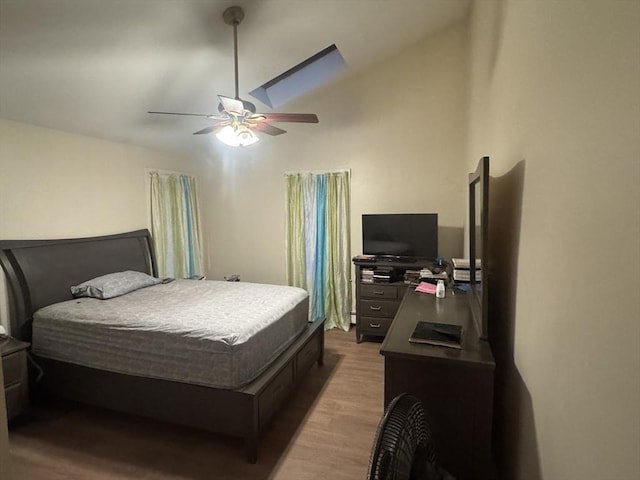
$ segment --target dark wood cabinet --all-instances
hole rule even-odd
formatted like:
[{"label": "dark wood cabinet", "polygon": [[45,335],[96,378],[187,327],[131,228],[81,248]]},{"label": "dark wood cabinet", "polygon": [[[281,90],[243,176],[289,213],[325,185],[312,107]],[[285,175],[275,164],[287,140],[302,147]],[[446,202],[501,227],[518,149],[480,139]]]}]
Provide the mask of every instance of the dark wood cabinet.
[{"label": "dark wood cabinet", "polygon": [[3,386],[6,400],[7,418],[10,421],[29,412],[30,407],[28,389],[28,379],[26,351],[30,343],[23,342],[10,337],[0,339],[0,353],[2,360],[2,365],[4,382]]},{"label": "dark wood cabinet", "polygon": [[[492,418],[495,362],[488,342],[479,339],[472,320],[466,292],[448,290],[445,298],[437,299],[434,295],[418,293],[413,289],[408,289],[381,347],[385,362],[384,402],[386,407],[394,397],[404,392],[409,392],[422,400],[433,432],[434,444],[438,462],[459,480],[490,480],[495,476],[492,458]],[[458,324],[463,327],[462,349],[458,349],[412,343],[408,341],[418,321]]]},{"label": "dark wood cabinet", "polygon": [[[369,262],[355,262],[356,296],[356,339],[359,344],[366,336],[377,337],[385,337],[397,312],[403,297],[409,285],[404,282],[403,275],[408,270],[419,270],[426,266],[430,266],[430,262],[373,261]],[[394,268],[394,278],[390,283],[380,282],[371,283],[363,281],[363,269],[374,270],[380,268]]]}]

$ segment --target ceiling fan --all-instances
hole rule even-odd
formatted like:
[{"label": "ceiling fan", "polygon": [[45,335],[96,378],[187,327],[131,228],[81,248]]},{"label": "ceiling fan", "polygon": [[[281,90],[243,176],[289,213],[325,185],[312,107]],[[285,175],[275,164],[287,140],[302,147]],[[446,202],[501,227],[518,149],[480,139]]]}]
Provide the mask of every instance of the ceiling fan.
[{"label": "ceiling fan", "polygon": [[238,72],[238,56],[237,27],[244,18],[244,10],[238,6],[233,6],[226,9],[223,14],[224,23],[233,26],[234,36],[235,93],[235,98],[218,95],[220,101],[217,114],[201,114],[151,111],[147,113],[154,114],[195,116],[205,117],[213,120],[213,124],[196,132],[193,135],[208,134],[215,131],[218,139],[229,146],[245,146],[253,144],[259,140],[255,131],[274,136],[286,133],[286,131],[269,123],[272,122],[318,123],[318,117],[314,114],[284,113],[256,113],[256,108],[253,103],[240,99],[239,95]]}]

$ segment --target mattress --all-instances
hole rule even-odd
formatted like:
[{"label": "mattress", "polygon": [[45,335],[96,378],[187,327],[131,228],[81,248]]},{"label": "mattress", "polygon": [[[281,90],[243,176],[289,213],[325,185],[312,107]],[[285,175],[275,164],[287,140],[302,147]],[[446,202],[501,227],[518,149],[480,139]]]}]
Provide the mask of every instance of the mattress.
[{"label": "mattress", "polygon": [[236,282],[177,280],[170,283],[148,287],[111,299],[78,298],[44,307],[34,314],[32,343],[32,352],[38,356],[114,372],[227,389],[239,388],[254,379],[305,330],[308,322],[308,293],[297,287]]}]

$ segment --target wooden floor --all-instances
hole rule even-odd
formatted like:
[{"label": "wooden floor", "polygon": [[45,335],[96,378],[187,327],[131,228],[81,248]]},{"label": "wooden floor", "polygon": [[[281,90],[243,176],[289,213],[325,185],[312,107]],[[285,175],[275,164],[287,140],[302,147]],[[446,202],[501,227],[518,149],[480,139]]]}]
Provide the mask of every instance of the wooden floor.
[{"label": "wooden floor", "polygon": [[29,423],[13,426],[10,430],[10,453],[14,480],[135,479],[181,479],[232,480],[255,479],[306,480],[314,479],[349,480],[366,478],[369,456],[377,425],[383,412],[383,358],[379,353],[380,343],[368,342],[356,344],[354,332],[331,330],[326,333],[324,366],[314,366],[298,391],[294,393],[261,438],[257,464],[246,464],[242,440],[73,404],[38,407]]}]

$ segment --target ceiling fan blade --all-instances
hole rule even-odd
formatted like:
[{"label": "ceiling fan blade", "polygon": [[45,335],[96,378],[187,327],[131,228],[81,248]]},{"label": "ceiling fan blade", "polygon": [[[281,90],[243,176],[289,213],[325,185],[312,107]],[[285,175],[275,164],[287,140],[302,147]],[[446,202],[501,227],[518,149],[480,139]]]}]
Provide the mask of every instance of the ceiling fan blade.
[{"label": "ceiling fan blade", "polygon": [[227,118],[222,118],[224,119],[220,119],[211,125],[205,128],[194,133],[193,135],[208,134],[221,127],[231,124],[231,121]]},{"label": "ceiling fan blade", "polygon": [[263,114],[259,114],[265,116],[267,121],[280,122],[287,122],[310,123],[317,123],[319,122],[318,118],[316,114],[309,114],[287,113],[267,113]]},{"label": "ceiling fan blade", "polygon": [[153,114],[176,115],[189,116],[207,117],[211,118],[215,118],[217,116],[210,114],[201,114],[185,113],[169,112],[149,111],[146,113]]},{"label": "ceiling fan blade", "polygon": [[244,122],[242,122],[251,128],[252,128],[257,124],[266,121],[266,117],[264,115],[260,114],[254,114],[252,115],[246,115],[244,118]]},{"label": "ceiling fan blade", "polygon": [[229,113],[234,114],[238,116],[242,115],[244,112],[244,103],[240,100],[231,98],[220,95],[218,96],[225,111]]},{"label": "ceiling fan blade", "polygon": [[203,129],[193,133],[193,135],[208,134],[213,132],[217,127],[218,126],[210,126]]},{"label": "ceiling fan blade", "polygon": [[280,135],[286,133],[286,131],[270,124],[266,122],[259,122],[252,126],[252,129],[256,130],[269,135],[275,136]]}]

